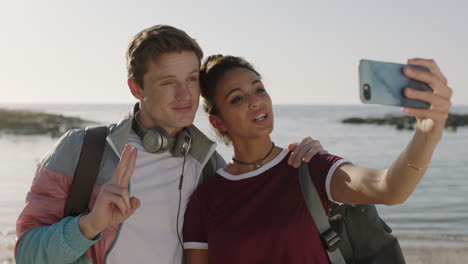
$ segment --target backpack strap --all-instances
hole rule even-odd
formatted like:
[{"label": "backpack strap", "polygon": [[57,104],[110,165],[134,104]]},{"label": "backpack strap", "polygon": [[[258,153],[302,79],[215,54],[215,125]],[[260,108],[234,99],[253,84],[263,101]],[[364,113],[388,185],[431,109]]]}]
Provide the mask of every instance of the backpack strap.
[{"label": "backpack strap", "polygon": [[64,209],[64,217],[69,216],[75,216],[87,212],[89,200],[98,174],[106,140],[105,139],[107,135],[107,126],[98,126],[96,127],[86,127],[85,132],[84,141],[82,147],[78,163],[75,171],[73,180],[70,188],[68,194]]},{"label": "backpack strap", "polygon": [[302,163],[299,169],[299,178],[300,186],[310,214],[320,234],[321,239],[330,261],[333,264],[346,264],[338,246],[340,241],[338,234],[331,228],[327,217],[319,196],[310,176],[308,164]]}]

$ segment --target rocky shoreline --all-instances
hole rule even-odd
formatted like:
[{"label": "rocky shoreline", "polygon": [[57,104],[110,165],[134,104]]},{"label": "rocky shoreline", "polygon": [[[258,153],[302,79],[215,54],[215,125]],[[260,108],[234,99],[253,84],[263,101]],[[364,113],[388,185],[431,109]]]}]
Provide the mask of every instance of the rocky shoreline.
[{"label": "rocky shoreline", "polygon": [[53,137],[58,137],[70,129],[79,128],[84,128],[84,127],[97,124],[96,122],[75,117],[69,117],[61,115],[25,110],[18,110],[0,109],[0,133],[4,133],[18,135],[49,135]]},{"label": "rocky shoreline", "polygon": [[[416,122],[416,118],[407,116],[386,115],[385,117],[381,118],[370,118],[352,117],[341,120],[342,123],[349,124],[364,124],[387,125],[393,126],[399,130],[413,130]],[[446,123],[445,128],[452,131],[456,131],[459,126],[468,126],[468,114],[453,114],[449,113],[448,119]]]}]

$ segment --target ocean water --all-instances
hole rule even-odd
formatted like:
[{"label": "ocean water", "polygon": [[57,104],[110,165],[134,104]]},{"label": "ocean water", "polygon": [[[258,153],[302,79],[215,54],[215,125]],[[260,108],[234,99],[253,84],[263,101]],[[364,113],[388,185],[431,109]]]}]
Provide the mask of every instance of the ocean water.
[{"label": "ocean water", "polygon": [[[425,245],[468,246],[468,207],[464,199],[468,196],[468,127],[463,127],[454,132],[446,131],[434,154],[431,164],[425,176],[412,195],[404,204],[393,206],[377,206],[382,218],[392,227],[395,234],[402,238],[402,243]],[[284,147],[307,136],[320,140],[325,149],[333,154],[341,156],[360,166],[376,168],[387,168],[403,149],[412,136],[412,131],[399,131],[392,127],[385,126],[341,124],[340,120],[350,116],[367,117],[379,117],[389,114],[399,114],[399,109],[392,107],[361,105],[347,106],[325,105],[274,105],[275,127],[272,137],[276,145]],[[40,159],[53,145],[56,139],[45,136],[19,136],[0,134],[0,220],[0,251],[5,244],[11,245],[14,238],[15,222],[24,204],[24,199],[32,181],[36,166]],[[128,104],[62,105],[33,105],[0,105],[1,108],[20,109],[29,109],[85,118],[104,124],[117,121],[132,107]],[[216,141],[216,136],[209,126],[206,114],[200,110],[194,123],[210,137]],[[230,160],[232,150],[218,141],[218,150],[226,160]],[[453,107],[452,112],[468,114],[468,107]]]}]

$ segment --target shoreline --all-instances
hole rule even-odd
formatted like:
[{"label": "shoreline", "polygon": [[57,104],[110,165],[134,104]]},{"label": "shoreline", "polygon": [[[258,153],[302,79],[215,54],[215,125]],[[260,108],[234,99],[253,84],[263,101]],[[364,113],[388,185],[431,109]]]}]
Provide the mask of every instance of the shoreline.
[{"label": "shoreline", "polygon": [[[447,246],[451,244],[450,241],[430,240],[432,241],[420,240],[415,240],[407,241],[404,239],[399,239],[405,259],[407,264],[434,264],[442,263],[446,264],[455,263],[464,263],[468,258],[468,243],[457,244],[451,247]],[[0,264],[14,264],[14,237],[9,236],[7,237],[0,233],[1,238],[0,239]]]},{"label": "shoreline", "polygon": [[65,116],[60,114],[52,114],[41,111],[37,111],[17,109],[13,110],[9,109],[0,108],[0,132],[7,134],[18,135],[49,135],[53,137],[59,137],[69,130],[76,128],[84,128],[84,127],[97,124],[97,122],[76,117]]},{"label": "shoreline", "polygon": [[468,247],[457,248],[439,247],[415,247],[402,247],[403,252],[405,259],[408,264],[436,264],[442,263],[446,264],[455,263],[464,263],[468,258]]},{"label": "shoreline", "polygon": [[[457,263],[464,263],[468,258],[468,248],[445,248],[441,247],[437,248],[412,247],[410,248],[402,248],[405,259],[407,264],[437,264],[442,263],[446,264]],[[0,248],[0,263],[5,264],[14,264],[13,254],[13,250],[4,252]]]}]

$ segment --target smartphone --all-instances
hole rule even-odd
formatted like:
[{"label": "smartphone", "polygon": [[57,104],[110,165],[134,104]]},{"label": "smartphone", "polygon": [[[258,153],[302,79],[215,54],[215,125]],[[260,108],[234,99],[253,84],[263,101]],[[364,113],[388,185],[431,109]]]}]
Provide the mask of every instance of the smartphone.
[{"label": "smartphone", "polygon": [[431,87],[425,83],[411,79],[402,74],[403,68],[407,67],[414,68],[419,70],[428,71],[428,69],[423,67],[411,65],[393,63],[361,59],[359,65],[360,98],[363,103],[370,104],[377,104],[409,107],[414,108],[429,108],[430,104],[423,101],[407,98],[403,93],[404,88],[411,88],[424,91],[432,91]]}]

